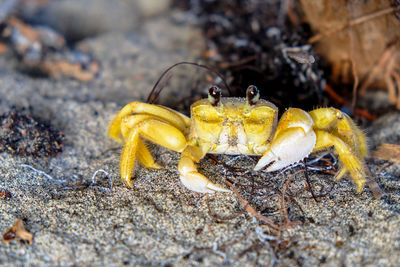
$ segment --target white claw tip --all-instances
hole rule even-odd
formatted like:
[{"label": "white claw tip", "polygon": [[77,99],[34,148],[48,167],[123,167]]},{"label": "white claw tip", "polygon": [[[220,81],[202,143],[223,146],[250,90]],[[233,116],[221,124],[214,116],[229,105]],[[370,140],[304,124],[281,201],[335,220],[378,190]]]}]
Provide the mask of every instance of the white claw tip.
[{"label": "white claw tip", "polygon": [[204,176],[200,174],[197,172],[189,172],[184,175],[180,174],[180,179],[183,185],[190,190],[201,193],[206,193],[225,192],[230,192],[230,190],[224,188],[217,185],[213,183]]},{"label": "white claw tip", "polygon": [[230,190],[226,189],[214,184],[209,183],[207,186],[208,189],[212,190],[212,191],[208,193],[223,192],[230,192]]}]

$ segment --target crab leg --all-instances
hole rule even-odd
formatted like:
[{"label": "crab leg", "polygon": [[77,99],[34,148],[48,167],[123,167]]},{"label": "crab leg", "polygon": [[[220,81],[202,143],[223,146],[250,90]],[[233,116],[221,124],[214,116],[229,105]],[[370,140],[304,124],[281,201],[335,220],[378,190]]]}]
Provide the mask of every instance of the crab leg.
[{"label": "crab leg", "polygon": [[158,118],[154,116],[145,114],[139,114],[137,115],[131,115],[124,117],[121,121],[119,126],[120,128],[120,133],[118,134],[122,135],[123,139],[125,140],[132,129],[136,127],[140,122],[153,119],[157,120]]},{"label": "crab leg", "polygon": [[[336,175],[335,179],[338,180],[344,177],[349,170],[349,166],[354,166],[350,168],[360,168],[359,166],[363,160],[367,153],[367,147],[365,137],[364,135],[347,115],[334,108],[321,108],[308,112],[314,121],[314,128],[325,131],[329,130],[330,134],[336,138],[332,139],[330,146],[328,140],[321,141],[322,139],[317,139],[317,144],[313,151],[315,151],[323,149],[333,145],[335,148],[343,142],[346,146],[346,153],[339,154],[339,158],[344,164]],[[350,170],[350,174],[357,186],[357,191],[360,192],[365,182],[365,172],[361,170],[363,178],[361,178],[357,170]],[[355,155],[357,161],[353,164],[344,162],[347,160],[353,161],[353,159],[345,159],[344,157],[354,158]],[[322,141],[325,145],[320,146]],[[321,133],[316,137],[321,136]],[[339,152],[340,149],[335,149]]]},{"label": "crab leg", "polygon": [[[367,149],[365,137],[364,135],[359,129],[355,128],[354,129],[355,132],[354,132],[356,140],[356,146],[357,144],[356,150],[358,159],[362,162],[367,153]],[[339,170],[335,176],[335,180],[339,180],[345,176],[348,172],[347,168],[344,166],[342,166]],[[346,143],[348,145],[352,145],[347,143]]]},{"label": "crab leg", "polygon": [[160,169],[161,167],[159,164],[155,163],[153,157],[148,149],[146,145],[140,137],[138,140],[138,146],[136,154],[137,158],[141,164],[148,168]]},{"label": "crab leg", "polygon": [[274,139],[273,139],[269,148],[263,155],[255,166],[254,170],[259,170],[266,166],[267,166],[266,171],[275,171],[283,168],[301,160],[309,155],[313,150],[316,140],[316,136],[312,128],[313,124],[312,118],[308,114],[308,113],[300,109],[291,108],[284,113],[278,124]]},{"label": "crab leg", "polygon": [[[157,117],[150,115],[138,114],[140,115],[133,115],[123,118],[120,126],[123,139],[126,140],[128,136],[132,129],[136,127],[140,122],[147,120],[156,119],[157,121]],[[138,146],[136,154],[138,160],[145,166],[149,168],[155,168],[157,169],[162,167],[155,163],[153,158],[151,154],[143,142],[139,137],[138,142]]]},{"label": "crab leg", "polygon": [[[345,167],[350,173],[351,178],[357,187],[357,192],[360,193],[364,186],[366,181],[362,163],[358,157],[352,152],[350,147],[342,140],[338,137],[334,135],[327,132],[320,130],[316,131],[317,138],[317,142],[315,146],[314,151],[321,150],[329,147],[334,146],[335,150],[338,154],[340,159],[343,163]],[[347,172],[343,169],[339,171],[341,177]]]},{"label": "crab leg", "polygon": [[329,130],[333,134],[337,136],[342,139],[345,143],[351,147],[360,159],[362,159],[366,156],[367,152],[366,140],[363,134],[348,116],[340,111],[334,108],[320,108],[310,111],[309,113],[312,118],[314,122],[314,128],[321,130]]},{"label": "crab leg", "polygon": [[120,139],[121,131],[121,124],[126,117],[135,114],[151,115],[164,121],[168,122],[175,127],[181,131],[185,133],[189,127],[190,123],[190,119],[184,115],[180,113],[165,107],[161,106],[144,103],[139,102],[135,101],[128,104],[116,115],[110,125],[109,132],[109,136],[122,144],[122,140]]},{"label": "crab leg", "polygon": [[197,162],[204,157],[208,149],[199,147],[191,146],[187,146],[182,153],[181,158],[178,165],[178,170],[180,175],[180,179],[183,185],[189,189],[196,192],[203,193],[214,193],[217,191],[224,192],[228,192],[230,191],[213,183],[206,177],[198,172],[195,162]]},{"label": "crab leg", "polygon": [[186,146],[186,138],[180,130],[170,124],[154,119],[149,119],[140,122],[133,128],[129,132],[125,139],[126,143],[122,152],[120,166],[121,176],[123,180],[128,186],[132,187],[133,185],[131,181],[132,174],[136,157],[146,166],[150,165],[152,167],[159,167],[154,162],[146,147],[143,151],[143,146],[145,146],[139,138],[144,138],[169,149],[180,152],[183,151]]}]

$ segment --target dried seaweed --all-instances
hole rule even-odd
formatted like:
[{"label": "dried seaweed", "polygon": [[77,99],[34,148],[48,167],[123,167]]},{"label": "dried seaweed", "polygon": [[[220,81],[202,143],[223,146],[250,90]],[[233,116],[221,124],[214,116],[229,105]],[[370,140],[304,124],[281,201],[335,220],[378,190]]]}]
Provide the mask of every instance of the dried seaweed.
[{"label": "dried seaweed", "polygon": [[53,156],[63,151],[63,143],[64,135],[62,132],[55,130],[50,126],[36,119],[25,114],[21,111],[14,110],[8,113],[0,115],[0,152],[4,151],[12,154],[38,157]]},{"label": "dried seaweed", "polygon": [[282,110],[287,107],[294,106],[306,109],[311,109],[318,105],[326,105],[326,100],[322,94],[325,84],[322,70],[318,63],[310,64],[315,61],[312,47],[306,43],[312,32],[306,24],[294,25],[286,24],[283,18],[285,17],[279,2],[241,1],[224,0],[220,1],[207,1],[199,0],[188,3],[184,1],[175,1],[177,5],[199,15],[203,22],[204,33],[207,39],[208,50],[204,53],[209,65],[216,65],[218,70],[226,76],[231,86],[235,89],[234,96],[244,96],[244,91],[248,86],[253,84],[260,88],[262,96],[272,101]]}]

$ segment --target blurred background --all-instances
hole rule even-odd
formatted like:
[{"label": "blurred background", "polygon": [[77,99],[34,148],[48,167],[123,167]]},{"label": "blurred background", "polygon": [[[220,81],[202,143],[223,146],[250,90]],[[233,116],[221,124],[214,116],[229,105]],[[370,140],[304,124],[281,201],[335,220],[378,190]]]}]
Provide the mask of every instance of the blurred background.
[{"label": "blurred background", "polygon": [[[2,51],[11,50],[19,61],[18,68],[29,75],[77,79],[85,83],[101,76],[102,70],[107,72],[106,54],[94,56],[101,45],[90,40],[116,33],[125,33],[114,39],[115,43],[101,51],[108,54],[122,52],[121,61],[126,61],[133,56],[124,50],[129,43],[151,41],[151,47],[145,46],[140,53],[144,59],[153,46],[168,53],[172,50],[177,56],[176,60],[160,60],[158,71],[151,74],[155,81],[161,70],[181,60],[201,62],[222,73],[235,96],[244,96],[245,89],[251,84],[257,85],[262,91],[262,96],[277,104],[282,109],[292,106],[310,109],[320,106],[335,106],[352,115],[362,123],[366,123],[394,108],[400,109],[399,40],[399,1],[331,1],[323,0],[243,1],[225,0],[221,1],[199,0],[121,0],[117,1],[97,0],[2,0],[0,8]],[[176,75],[194,76],[188,78],[189,83],[173,86],[187,89],[176,92],[173,88],[169,95],[181,98],[181,110],[187,109],[190,104],[206,91],[204,82],[217,83],[221,81],[212,77],[198,78],[190,71]],[[117,91],[115,101],[128,97],[145,98],[144,94],[133,93],[129,86]],[[140,62],[128,63],[132,76],[144,74],[135,72]],[[179,53],[179,46],[187,46],[191,54]],[[168,95],[160,99],[161,103],[172,104]],[[115,76],[122,71],[117,67]]]}]

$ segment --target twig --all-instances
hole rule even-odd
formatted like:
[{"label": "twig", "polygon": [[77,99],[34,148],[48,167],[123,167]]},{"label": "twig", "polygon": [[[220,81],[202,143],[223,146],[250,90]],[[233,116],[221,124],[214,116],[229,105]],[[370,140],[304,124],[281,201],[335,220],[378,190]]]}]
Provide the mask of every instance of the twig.
[{"label": "twig", "polygon": [[397,11],[398,8],[394,7],[391,7],[376,11],[372,13],[350,20],[347,24],[341,25],[326,32],[317,34],[309,39],[307,43],[314,43],[319,41],[326,37],[327,37],[337,32],[341,31],[359,24],[363,23],[381,16],[384,16],[393,12]]},{"label": "twig", "polygon": [[[335,101],[340,105],[342,105],[342,106],[346,104],[346,102],[343,97],[336,93],[331,86],[327,84],[325,87],[325,92]],[[355,109],[355,114],[359,116],[361,116],[367,119],[368,120],[373,121],[377,119],[377,116],[371,114],[366,110],[358,108]],[[366,89],[359,89],[360,93]],[[362,87],[364,87],[364,84],[366,83],[362,83]],[[353,95],[354,93],[354,86],[353,88]],[[367,81],[368,79],[371,76],[368,76]],[[400,78],[399,80],[399,86],[400,84]],[[400,97],[399,99],[399,104],[400,102]]]},{"label": "twig", "polygon": [[379,174],[380,173],[389,167],[395,164],[393,163],[395,162],[389,162],[387,163],[378,169],[378,170],[375,172]]},{"label": "twig", "polygon": [[254,55],[243,59],[232,62],[222,62],[218,63],[219,67],[222,69],[231,68],[229,67],[234,67],[238,66],[243,65],[252,61],[256,60],[259,57],[256,55]]},{"label": "twig", "polygon": [[285,183],[283,189],[282,188],[281,206],[281,211],[283,211],[283,214],[286,219],[285,225],[291,225],[290,219],[288,214],[287,209],[285,198],[286,190],[289,184],[292,180],[297,174],[306,171],[303,169],[297,171],[290,176]]},{"label": "twig", "polygon": [[[211,209],[209,203],[209,198],[207,193],[206,198],[207,202],[207,206],[209,213],[213,218],[214,222],[222,221],[226,221],[235,219],[242,215],[245,211],[243,210],[239,212],[235,215],[227,218],[218,218],[216,215],[212,214]],[[250,195],[251,195],[249,202],[251,202],[253,198],[254,191],[256,188],[254,185],[254,179],[252,179],[251,191]],[[245,187],[249,185],[247,185],[239,185]],[[237,185],[236,182],[235,184]]]},{"label": "twig", "polygon": [[315,194],[313,190],[309,179],[308,170],[306,159],[304,159],[303,162],[304,166],[304,170],[306,181],[310,189],[311,194],[313,198],[315,201],[316,202],[320,202],[317,199]]},{"label": "twig", "polygon": [[357,73],[357,69],[356,62],[354,59],[354,48],[355,50],[354,43],[354,32],[350,31],[350,43],[351,49],[350,53],[351,67],[354,81],[353,85],[352,96],[351,108],[351,112],[354,116],[356,109],[358,92],[357,94],[357,91],[359,83],[359,78]]},{"label": "twig", "polygon": [[397,91],[396,104],[396,108],[399,109],[400,109],[400,76],[394,69],[393,72],[391,74],[395,81],[397,86]]},{"label": "twig", "polygon": [[359,91],[360,95],[363,95],[368,87],[368,85],[369,87],[381,71],[383,72],[383,69],[385,65],[390,59],[398,44],[394,44],[394,45],[389,46],[383,53],[379,60],[374,66],[365,80],[360,87]]},{"label": "twig", "polygon": [[276,224],[271,220],[264,216],[258,213],[257,212],[252,206],[250,206],[248,202],[242,198],[237,189],[229,180],[225,180],[225,183],[231,187],[246,211],[249,214],[259,220],[267,224],[269,228],[273,231],[278,232],[281,230],[281,227]]},{"label": "twig", "polygon": [[345,100],[338,94],[337,94],[329,84],[326,84],[325,88],[324,89],[324,90],[332,99],[338,103],[338,104],[343,105],[345,104]]}]

